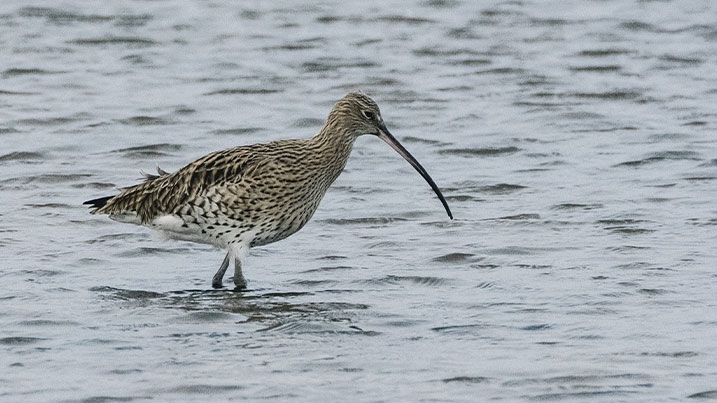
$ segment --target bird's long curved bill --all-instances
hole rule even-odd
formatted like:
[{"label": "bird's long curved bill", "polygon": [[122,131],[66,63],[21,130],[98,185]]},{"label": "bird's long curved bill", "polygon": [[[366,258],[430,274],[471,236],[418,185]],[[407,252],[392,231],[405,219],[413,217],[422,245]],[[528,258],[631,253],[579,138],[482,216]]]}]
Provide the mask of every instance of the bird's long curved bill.
[{"label": "bird's long curved bill", "polygon": [[450,219],[454,218],[445,199],[440,190],[428,173],[420,164],[398,141],[386,128],[382,123],[379,132],[378,137],[384,141],[400,154],[405,159],[409,162],[428,183],[441,201]]}]

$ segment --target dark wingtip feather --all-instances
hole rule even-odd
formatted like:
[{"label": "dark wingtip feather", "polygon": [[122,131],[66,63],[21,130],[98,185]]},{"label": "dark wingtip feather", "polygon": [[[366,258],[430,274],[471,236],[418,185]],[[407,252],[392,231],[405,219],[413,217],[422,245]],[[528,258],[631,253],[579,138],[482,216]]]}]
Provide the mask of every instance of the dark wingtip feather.
[{"label": "dark wingtip feather", "polygon": [[115,197],[116,196],[105,196],[107,197],[103,197],[86,201],[82,204],[85,205],[90,205],[90,208],[94,208],[97,209],[102,207],[106,205],[109,200]]}]

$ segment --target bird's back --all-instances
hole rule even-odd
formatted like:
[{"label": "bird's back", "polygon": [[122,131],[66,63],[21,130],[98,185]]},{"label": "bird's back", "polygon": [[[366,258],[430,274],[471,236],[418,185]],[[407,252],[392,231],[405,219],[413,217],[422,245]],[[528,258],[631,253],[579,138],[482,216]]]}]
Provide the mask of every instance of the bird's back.
[{"label": "bird's back", "polygon": [[210,243],[223,247],[234,241],[239,242],[242,234],[252,233],[251,246],[270,243],[288,236],[299,230],[310,219],[329,186],[342,170],[345,162],[322,158],[311,139],[287,140],[236,147],[211,153],[170,174],[162,171],[157,175],[148,175],[144,182],[124,189],[116,196],[97,199],[87,202],[95,207],[94,214],[107,214],[119,221],[148,225],[160,230],[173,231],[172,237]]}]

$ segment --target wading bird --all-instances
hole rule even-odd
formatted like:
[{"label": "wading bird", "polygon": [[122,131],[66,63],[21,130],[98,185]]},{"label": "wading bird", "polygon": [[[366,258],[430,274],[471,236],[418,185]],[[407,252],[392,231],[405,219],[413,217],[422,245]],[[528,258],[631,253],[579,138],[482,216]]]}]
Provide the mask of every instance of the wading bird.
[{"label": "wading bird", "polygon": [[261,144],[240,146],[208,154],[170,174],[158,168],[158,175],[145,174],[146,179],[143,183],[122,189],[119,194],[90,200],[83,203],[92,207],[91,214],[108,214],[111,219],[121,222],[147,226],[170,238],[209,244],[228,251],[212,282],[212,287],[221,288],[223,278],[230,262],[234,261],[234,284],[239,289],[246,289],[246,281],[242,273],[241,260],[250,247],[265,245],[283,239],[300,230],[311,218],[329,187],[344,169],[355,140],[365,134],[375,135],[387,143],[412,165],[428,183],[441,201],[449,217],[453,218],[447,202],[435,183],[426,171],[386,128],[378,106],[371,98],[361,93],[349,93],[336,103],[324,126],[315,136],[305,139],[282,140]]}]

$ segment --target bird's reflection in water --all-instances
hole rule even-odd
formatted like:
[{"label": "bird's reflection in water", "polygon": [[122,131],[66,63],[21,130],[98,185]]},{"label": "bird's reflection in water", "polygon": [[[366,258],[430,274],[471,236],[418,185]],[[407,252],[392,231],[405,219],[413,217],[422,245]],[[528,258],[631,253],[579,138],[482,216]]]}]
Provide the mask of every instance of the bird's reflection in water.
[{"label": "bird's reflection in water", "polygon": [[212,290],[194,289],[164,292],[108,287],[95,287],[90,290],[99,295],[100,299],[118,302],[129,309],[138,308],[164,309],[175,312],[173,322],[225,322],[251,324],[256,331],[278,331],[292,333],[320,333],[324,332],[374,334],[375,332],[365,331],[354,324],[354,312],[368,309],[370,305],[333,301],[308,301],[317,294],[310,292],[280,292],[262,289],[235,291],[226,289]]}]

